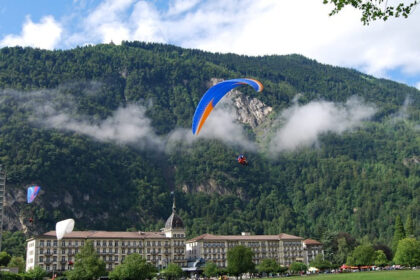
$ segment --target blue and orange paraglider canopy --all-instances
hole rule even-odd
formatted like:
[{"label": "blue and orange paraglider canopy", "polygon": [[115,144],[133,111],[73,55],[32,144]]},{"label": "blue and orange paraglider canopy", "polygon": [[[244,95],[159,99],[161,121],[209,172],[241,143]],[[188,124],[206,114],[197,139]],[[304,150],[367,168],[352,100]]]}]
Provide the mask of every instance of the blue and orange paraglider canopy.
[{"label": "blue and orange paraglider canopy", "polygon": [[29,188],[28,186],[27,193],[27,201],[28,203],[32,203],[33,202],[35,198],[38,194],[41,188],[40,186],[30,186]]},{"label": "blue and orange paraglider canopy", "polygon": [[240,78],[238,79],[226,80],[215,85],[206,91],[199,103],[194,114],[192,122],[192,133],[198,135],[206,120],[213,109],[220,100],[231,90],[239,86],[244,85],[249,85],[253,87],[257,92],[261,92],[263,89],[263,85],[258,81],[253,79],[245,78]]}]

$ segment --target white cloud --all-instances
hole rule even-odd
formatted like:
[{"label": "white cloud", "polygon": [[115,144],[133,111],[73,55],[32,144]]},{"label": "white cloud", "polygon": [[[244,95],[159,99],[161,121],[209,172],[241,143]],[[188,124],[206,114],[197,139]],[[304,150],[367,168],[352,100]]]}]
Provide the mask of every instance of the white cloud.
[{"label": "white cloud", "polygon": [[10,34],[4,37],[0,42],[0,46],[28,46],[40,48],[45,49],[54,49],[58,45],[61,35],[62,31],[62,27],[59,23],[55,21],[54,17],[50,16],[46,16],[41,19],[40,23],[35,23],[27,16],[26,21],[23,25],[22,31],[20,35],[16,35]]},{"label": "white cloud", "polygon": [[171,16],[174,15],[178,15],[182,13],[186,12],[195,7],[200,1],[201,0],[172,0],[174,1],[170,1],[167,15]]},{"label": "white cloud", "polygon": [[[234,0],[230,1],[220,0],[170,0],[163,9],[157,1],[133,0],[104,0],[93,9],[79,9],[78,12],[85,14],[61,20],[60,25],[51,17],[45,17],[38,25],[27,19],[21,35],[8,34],[1,42],[1,46],[27,45],[45,48],[66,47],[112,41],[117,44],[124,40],[135,40],[168,43],[190,48],[196,48],[216,52],[227,52],[250,55],[283,54],[298,53],[325,63],[358,69],[369,74],[381,77],[389,77],[389,70],[398,69],[404,74],[415,76],[420,74],[420,17],[418,8],[408,19],[400,18],[391,18],[387,22],[379,21],[373,22],[368,26],[363,26],[360,20],[361,13],[351,7],[347,7],[337,15],[330,17],[331,6],[322,4],[322,0],[279,1],[275,0]],[[86,1],[73,1],[78,8],[86,6]],[[59,43],[60,34],[66,37]],[[389,1],[389,5],[399,2]],[[61,34],[61,24],[65,31]]]},{"label": "white cloud", "polygon": [[42,115],[43,119],[38,121],[47,126],[56,129],[73,131],[81,134],[86,135],[101,141],[115,142],[121,144],[129,144],[143,149],[150,148],[159,150],[163,150],[164,141],[156,135],[151,125],[151,121],[145,115],[146,110],[144,106],[131,105],[126,107],[117,109],[113,115],[99,122],[94,122],[90,120],[78,120],[69,114],[57,111],[51,107],[44,107]]},{"label": "white cloud", "polygon": [[376,110],[372,105],[363,104],[358,98],[351,98],[344,104],[337,104],[325,101],[314,101],[302,106],[296,104],[283,112],[280,119],[283,124],[279,130],[275,132],[270,144],[270,150],[276,153],[286,150],[292,150],[304,146],[310,146],[316,144],[319,136],[323,133],[331,132],[340,134],[341,133],[361,125],[362,121],[372,117]]},{"label": "white cloud", "polygon": [[228,145],[236,146],[240,146],[244,148],[248,151],[254,151],[257,149],[257,145],[248,139],[241,124],[237,120],[236,111],[232,108],[232,104],[228,102],[220,102],[207,119],[204,126],[198,135],[193,135],[191,129],[184,129],[182,128],[176,129],[169,134],[168,139],[168,147],[170,150],[173,145],[176,145],[180,142],[185,145],[190,145],[195,141],[202,139],[216,139]]}]

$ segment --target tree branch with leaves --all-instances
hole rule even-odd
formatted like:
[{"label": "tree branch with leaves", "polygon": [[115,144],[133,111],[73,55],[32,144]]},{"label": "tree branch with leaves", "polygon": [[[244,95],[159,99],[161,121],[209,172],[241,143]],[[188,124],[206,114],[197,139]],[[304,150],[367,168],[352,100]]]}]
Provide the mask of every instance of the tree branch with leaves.
[{"label": "tree branch with leaves", "polygon": [[392,16],[396,18],[402,16],[406,18],[412,13],[419,2],[418,0],[413,0],[407,4],[403,3],[400,3],[396,5],[388,5],[388,0],[323,0],[324,5],[330,3],[334,5],[334,9],[330,12],[330,16],[334,15],[340,12],[344,7],[348,6],[352,6],[352,7],[362,11],[362,15],[361,20],[364,25],[369,25],[369,23],[376,20],[381,19],[385,21]]}]

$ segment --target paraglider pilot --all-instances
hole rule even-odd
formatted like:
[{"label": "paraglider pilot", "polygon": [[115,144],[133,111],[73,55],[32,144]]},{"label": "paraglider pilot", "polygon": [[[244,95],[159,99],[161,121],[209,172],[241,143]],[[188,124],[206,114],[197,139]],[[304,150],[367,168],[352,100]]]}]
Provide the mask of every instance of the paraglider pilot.
[{"label": "paraglider pilot", "polygon": [[248,162],[246,158],[242,153],[240,156],[239,154],[237,161],[238,159],[238,163],[244,166],[248,166]]}]

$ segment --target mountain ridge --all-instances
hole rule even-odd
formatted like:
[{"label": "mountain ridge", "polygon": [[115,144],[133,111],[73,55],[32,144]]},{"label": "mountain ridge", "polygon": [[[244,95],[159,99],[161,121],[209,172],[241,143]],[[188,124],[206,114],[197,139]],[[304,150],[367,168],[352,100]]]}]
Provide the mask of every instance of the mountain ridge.
[{"label": "mountain ridge", "polygon": [[[420,217],[419,164],[403,164],[403,159],[419,157],[420,94],[416,89],[351,70],[321,64],[299,55],[251,57],[228,54],[216,54],[166,45],[124,41],[121,46],[107,45],[90,46],[64,51],[47,51],[29,48],[4,48],[0,50],[0,87],[1,91],[0,142],[0,160],[8,171],[8,200],[17,192],[24,193],[25,186],[35,182],[44,188],[34,204],[28,205],[21,198],[15,206],[5,206],[5,230],[20,230],[30,216],[36,221],[27,232],[32,234],[50,230],[60,218],[79,217],[75,224],[78,229],[93,229],[122,230],[135,227],[139,230],[158,230],[170,214],[171,191],[175,190],[179,212],[185,223],[190,237],[204,233],[234,234],[243,231],[270,234],[283,232],[320,239],[328,231],[346,231],[360,238],[367,236],[373,240],[389,243],[393,232],[392,226],[395,215],[410,216],[418,223]],[[261,81],[265,88],[261,95],[243,86],[233,95],[248,101],[258,100],[263,108],[273,108],[264,116],[270,119],[270,125],[238,127],[234,119],[225,122],[244,134],[225,133],[226,139],[211,136],[196,140],[175,135],[188,133],[195,107],[213,78],[230,79],[239,76],[251,76]],[[281,129],[303,110],[326,108],[339,114],[351,110],[348,100],[356,94],[366,108],[371,102],[376,110],[370,117],[342,130],[330,130],[317,134],[314,141],[290,150],[272,151],[268,143],[280,136],[272,125]],[[246,151],[251,163],[250,168],[241,168],[236,162],[236,155]],[[138,130],[129,138],[124,131],[114,128],[128,123]],[[406,117],[391,122],[408,98]],[[165,146],[169,135],[175,137],[174,147]],[[65,204],[62,194],[68,192],[73,202]],[[250,105],[238,102],[236,108]],[[343,122],[347,122],[351,115],[344,115]],[[22,222],[16,223],[16,217],[21,217]]]}]

